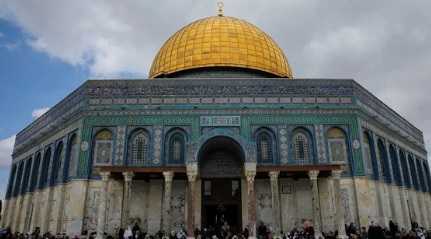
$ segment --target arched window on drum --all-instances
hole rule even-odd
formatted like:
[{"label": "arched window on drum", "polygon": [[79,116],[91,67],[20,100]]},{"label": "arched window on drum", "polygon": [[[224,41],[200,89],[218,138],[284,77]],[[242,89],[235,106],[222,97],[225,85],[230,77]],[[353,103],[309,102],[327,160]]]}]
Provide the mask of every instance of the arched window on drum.
[{"label": "arched window on drum", "polygon": [[131,165],[144,165],[147,160],[148,162],[150,139],[148,134],[144,129],[140,129],[131,134],[129,143],[128,164]]},{"label": "arched window on drum", "polygon": [[111,164],[112,160],[113,150],[113,137],[112,132],[106,129],[100,131],[96,134],[95,139],[93,161],[95,165],[104,165]]},{"label": "arched window on drum", "polygon": [[180,132],[175,132],[170,136],[169,141],[169,151],[168,158],[169,156],[168,162],[171,164],[180,164],[184,162],[185,156],[185,141],[184,134]]},{"label": "arched window on drum", "polygon": [[268,130],[264,129],[261,129],[257,134],[256,138],[258,162],[263,163],[273,163],[274,159],[274,145],[272,133]]},{"label": "arched window on drum", "polygon": [[308,132],[302,129],[298,129],[294,131],[292,141],[294,156],[294,158],[295,162],[300,164],[303,163],[309,163],[309,162],[311,158],[311,141]]},{"label": "arched window on drum", "polygon": [[346,141],[346,137],[345,132],[338,128],[332,128],[328,130],[327,134],[327,138],[329,153],[329,155],[331,162],[348,163],[348,158]]}]

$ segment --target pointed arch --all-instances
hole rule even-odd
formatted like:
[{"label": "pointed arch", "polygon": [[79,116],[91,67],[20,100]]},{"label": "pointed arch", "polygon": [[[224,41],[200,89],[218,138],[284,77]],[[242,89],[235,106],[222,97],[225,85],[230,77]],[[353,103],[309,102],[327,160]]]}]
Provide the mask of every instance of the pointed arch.
[{"label": "pointed arch", "polygon": [[23,177],[23,181],[20,190],[20,194],[23,194],[27,192],[28,190],[29,179],[32,165],[32,158],[28,158],[30,159],[25,160],[25,168]]},{"label": "pointed arch", "polygon": [[55,183],[59,181],[59,180],[62,175],[61,171],[62,162],[64,158],[65,153],[63,141],[59,141],[61,142],[58,142],[55,150],[54,157],[52,165],[52,169],[50,177],[50,185],[54,185]]},{"label": "pointed arch", "polygon": [[410,179],[410,175],[409,171],[408,164],[405,152],[401,149],[399,151],[401,165],[403,173],[404,185],[405,186],[410,188],[412,187],[412,183]]},{"label": "pointed arch", "polygon": [[263,127],[257,130],[255,134],[256,147],[257,151],[257,159],[258,163],[266,164],[270,164],[275,163],[276,159],[275,135],[273,131],[270,129]]},{"label": "pointed arch", "polygon": [[394,178],[395,183],[399,186],[403,185],[402,184],[402,180],[401,176],[400,167],[398,156],[396,152],[395,146],[391,144],[389,147],[390,158],[392,163],[392,171]]},{"label": "pointed arch", "polygon": [[[368,143],[368,145],[365,145],[364,149],[366,154],[368,153],[369,154],[368,156],[366,155],[365,157],[370,157],[369,162],[370,160],[373,178],[373,179],[378,180],[379,178],[379,171],[377,159],[376,150],[374,144],[374,140],[372,135],[371,132],[367,131],[365,131],[363,132],[364,136],[364,142],[365,144]],[[369,149],[369,153],[368,151]]]},{"label": "pointed arch", "polygon": [[293,154],[295,162],[300,164],[305,163],[310,163],[312,160],[312,151],[313,147],[312,145],[311,134],[307,129],[300,127],[293,130],[292,143]]},{"label": "pointed arch", "polygon": [[39,174],[40,162],[41,158],[41,154],[42,153],[38,152],[35,157],[35,159],[33,165],[31,176],[30,186],[29,187],[29,191],[32,192],[34,191],[36,187]]},{"label": "pointed arch", "polygon": [[424,172],[421,161],[423,160],[420,160],[422,159],[416,158],[416,163],[418,174],[420,186],[420,189],[424,192],[428,191],[427,190],[426,182],[425,181]]},{"label": "pointed arch", "polygon": [[423,163],[424,165],[425,174],[427,185],[428,183],[428,192],[431,192],[431,180],[428,162],[425,159]]},{"label": "pointed arch", "polygon": [[176,165],[180,164],[184,164],[186,155],[186,150],[187,134],[183,129],[179,128],[174,128],[169,131],[166,135],[165,140],[165,162],[168,164]]},{"label": "pointed arch", "polygon": [[10,198],[13,193],[12,190],[13,192],[13,187],[15,179],[16,174],[17,166],[18,165],[14,164],[13,163],[11,173],[9,177],[9,181],[6,193],[6,198]]},{"label": "pointed arch", "polygon": [[17,174],[17,176],[14,183],[13,196],[17,196],[19,193],[22,180],[22,177],[24,169],[24,161],[21,161],[19,164]]},{"label": "pointed arch", "polygon": [[341,162],[348,163],[347,139],[346,135],[344,131],[337,127],[333,127],[328,129],[327,134],[327,140],[329,152],[329,155],[331,162]]},{"label": "pointed arch", "polygon": [[128,144],[128,151],[127,164],[130,165],[136,166],[140,165],[144,165],[149,160],[150,138],[150,134],[145,129],[141,128],[135,130],[130,134]]},{"label": "pointed arch", "polygon": [[417,190],[419,190],[419,185],[417,175],[417,171],[414,160],[413,156],[410,154],[408,154],[408,159],[410,171],[410,173],[412,180],[412,186]]},{"label": "pointed arch", "polygon": [[93,162],[94,165],[108,165],[112,163],[113,153],[113,133],[108,129],[101,129],[95,136],[94,141]]},{"label": "pointed arch", "polygon": [[69,138],[69,140],[67,152],[67,167],[65,167],[63,179],[64,181],[71,177],[75,177],[77,172],[78,161],[79,151],[78,137],[76,133],[73,133]]},{"label": "pointed arch", "polygon": [[386,182],[390,183],[391,181],[391,176],[390,172],[389,161],[385,144],[382,139],[378,139],[378,152],[380,163],[381,174]]},{"label": "pointed arch", "polygon": [[39,184],[39,188],[43,188],[47,185],[48,177],[48,171],[50,166],[51,156],[51,148],[49,147],[45,150],[44,154],[42,166],[41,178]]}]

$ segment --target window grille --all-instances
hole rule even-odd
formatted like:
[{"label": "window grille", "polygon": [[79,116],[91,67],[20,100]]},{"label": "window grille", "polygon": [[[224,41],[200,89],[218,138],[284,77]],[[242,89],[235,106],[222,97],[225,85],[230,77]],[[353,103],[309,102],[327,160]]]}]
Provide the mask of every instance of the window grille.
[{"label": "window grille", "polygon": [[297,133],[294,139],[296,140],[294,140],[295,148],[294,146],[295,152],[295,156],[296,160],[301,161],[305,161],[309,160],[309,143],[307,137],[302,133]]},{"label": "window grille", "polygon": [[260,133],[258,137],[258,148],[257,148],[260,161],[265,162],[272,162],[272,156],[273,152],[272,147],[272,141],[270,137],[267,133]]},{"label": "window grille", "polygon": [[184,157],[184,140],[183,136],[179,133],[174,134],[176,135],[171,136],[169,147],[169,158],[171,162],[176,162],[174,163],[182,162]]},{"label": "window grille", "polygon": [[131,153],[131,159],[130,163],[132,164],[141,165],[139,164],[144,164],[147,159],[149,144],[149,139],[146,133],[142,131],[141,131],[134,136],[132,140]]}]

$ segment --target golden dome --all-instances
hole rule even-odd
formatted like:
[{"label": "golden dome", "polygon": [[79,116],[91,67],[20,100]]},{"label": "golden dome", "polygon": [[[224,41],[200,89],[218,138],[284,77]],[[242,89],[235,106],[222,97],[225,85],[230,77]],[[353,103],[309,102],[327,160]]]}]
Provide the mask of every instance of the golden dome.
[{"label": "golden dome", "polygon": [[273,41],[271,37],[255,26],[243,20],[231,17],[221,16],[213,16],[195,21],[179,30],[166,41],[154,59],[150,70],[149,77],[154,78],[185,70],[201,68],[221,67],[230,67],[256,70],[266,72],[281,77],[285,77],[292,78],[292,71],[283,52],[277,44]]}]

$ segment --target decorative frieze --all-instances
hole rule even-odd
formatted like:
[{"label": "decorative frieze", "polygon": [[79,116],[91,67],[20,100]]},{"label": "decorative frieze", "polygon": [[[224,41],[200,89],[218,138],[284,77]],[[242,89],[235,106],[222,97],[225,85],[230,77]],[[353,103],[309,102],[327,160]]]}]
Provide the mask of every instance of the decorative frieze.
[{"label": "decorative frieze", "polygon": [[126,130],[126,126],[119,126],[117,127],[116,142],[116,151],[115,149],[116,154],[115,159],[115,163],[118,165],[122,165],[124,162],[124,150],[125,144]]},{"label": "decorative frieze", "polygon": [[316,139],[317,153],[319,163],[320,162],[327,162],[326,144],[325,143],[324,129],[323,125],[319,124],[320,125],[314,125],[315,129]]},{"label": "decorative frieze", "polygon": [[138,98],[140,99],[121,98],[115,99],[109,98],[89,99],[89,105],[97,105],[128,104],[132,105],[141,104],[162,105],[185,104],[258,104],[331,104],[352,104],[352,97],[241,97],[243,98],[235,97],[204,97],[202,98],[192,97],[190,98]]}]

